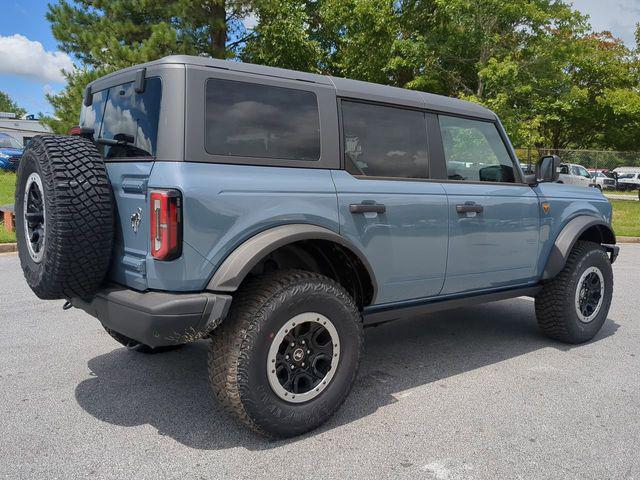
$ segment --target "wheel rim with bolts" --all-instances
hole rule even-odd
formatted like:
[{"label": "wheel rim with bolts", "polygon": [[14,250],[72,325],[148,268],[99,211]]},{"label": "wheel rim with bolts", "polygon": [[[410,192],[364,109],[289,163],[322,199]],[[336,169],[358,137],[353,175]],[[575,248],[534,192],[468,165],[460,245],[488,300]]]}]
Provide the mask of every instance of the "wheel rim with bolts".
[{"label": "wheel rim with bolts", "polygon": [[590,267],[583,272],[578,282],[575,297],[575,304],[576,312],[581,322],[585,323],[589,323],[596,317],[600,310],[604,299],[604,278],[602,272],[596,267]]},{"label": "wheel rim with bolts", "polygon": [[40,263],[42,259],[43,255],[46,237],[45,235],[46,217],[45,203],[42,182],[40,176],[34,172],[28,178],[26,184],[23,202],[24,230],[26,242],[31,259],[36,263]]},{"label": "wheel rim with bolts", "polygon": [[326,389],[335,374],[340,357],[340,345],[337,331],[333,323],[325,316],[318,313],[308,312],[297,315],[286,322],[273,337],[267,358],[267,375],[271,388],[278,397],[288,402],[295,403],[300,403],[308,401],[316,397]]}]

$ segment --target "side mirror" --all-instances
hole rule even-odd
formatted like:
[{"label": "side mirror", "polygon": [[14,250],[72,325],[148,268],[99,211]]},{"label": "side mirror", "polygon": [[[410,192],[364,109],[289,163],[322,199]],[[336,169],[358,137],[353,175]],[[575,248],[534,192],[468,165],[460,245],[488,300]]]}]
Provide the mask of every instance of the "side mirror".
[{"label": "side mirror", "polygon": [[559,168],[561,163],[561,159],[556,155],[548,155],[540,158],[537,165],[537,182],[556,182],[559,178]]}]

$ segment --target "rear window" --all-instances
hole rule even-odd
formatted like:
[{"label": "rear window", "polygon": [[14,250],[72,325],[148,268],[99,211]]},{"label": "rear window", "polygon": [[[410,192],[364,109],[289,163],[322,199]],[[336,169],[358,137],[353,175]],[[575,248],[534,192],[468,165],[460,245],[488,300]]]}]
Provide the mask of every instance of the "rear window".
[{"label": "rear window", "polygon": [[152,157],[156,155],[158,127],[162,90],[160,78],[154,77],[146,80],[144,93],[136,93],[133,81],[94,93],[92,105],[82,109],[80,125],[94,129],[94,138],[120,141],[119,145],[102,145],[104,159],[137,158]]},{"label": "rear window", "polygon": [[253,83],[214,79],[209,79],[206,83],[206,118],[205,149],[210,154],[226,156],[253,157],[275,159],[314,161],[320,159],[320,133],[318,103],[315,94],[309,91],[261,85]]}]

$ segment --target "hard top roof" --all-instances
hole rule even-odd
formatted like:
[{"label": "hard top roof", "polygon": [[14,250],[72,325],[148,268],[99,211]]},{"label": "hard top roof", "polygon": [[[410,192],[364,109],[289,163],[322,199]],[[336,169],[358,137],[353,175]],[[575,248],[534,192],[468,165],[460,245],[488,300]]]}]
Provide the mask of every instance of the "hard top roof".
[{"label": "hard top roof", "polygon": [[338,96],[362,99],[387,103],[397,104],[483,118],[492,120],[496,118],[495,114],[488,109],[478,104],[450,97],[355,80],[258,65],[247,63],[215,59],[208,57],[181,55],[168,56],[146,63],[137,65],[111,73],[89,84],[102,84],[112,77],[135,71],[140,69],[173,64],[180,64],[214,68],[247,73],[333,86]]}]

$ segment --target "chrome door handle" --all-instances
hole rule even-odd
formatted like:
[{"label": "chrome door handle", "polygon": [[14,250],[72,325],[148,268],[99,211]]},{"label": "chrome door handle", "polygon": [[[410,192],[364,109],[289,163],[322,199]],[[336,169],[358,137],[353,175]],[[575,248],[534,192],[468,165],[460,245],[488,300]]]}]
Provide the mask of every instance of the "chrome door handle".
[{"label": "chrome door handle", "polygon": [[456,211],[459,213],[479,213],[483,212],[484,207],[481,205],[471,201],[460,204],[456,205]]},{"label": "chrome door handle", "polygon": [[349,210],[352,214],[369,213],[385,213],[387,207],[383,204],[373,203],[362,203],[358,204],[349,204]]}]

